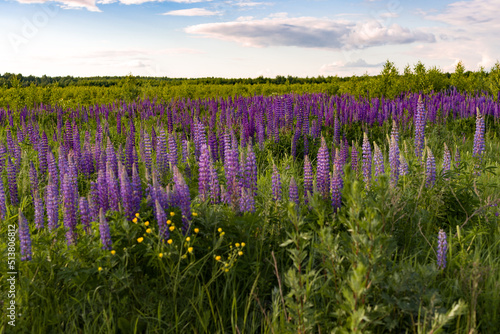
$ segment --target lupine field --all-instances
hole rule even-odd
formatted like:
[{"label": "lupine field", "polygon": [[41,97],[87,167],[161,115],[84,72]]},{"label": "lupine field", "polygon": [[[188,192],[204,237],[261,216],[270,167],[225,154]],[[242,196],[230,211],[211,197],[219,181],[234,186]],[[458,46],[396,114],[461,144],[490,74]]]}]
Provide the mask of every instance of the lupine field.
[{"label": "lupine field", "polygon": [[[392,99],[355,97],[351,95],[303,94],[198,99],[176,98],[166,102],[147,98],[130,102],[63,108],[56,104],[0,110],[0,250],[2,254],[0,304],[0,333],[495,333],[500,331],[500,169],[500,99],[485,93],[471,94],[450,90],[427,94],[405,93]],[[9,271],[16,271],[15,326],[10,325],[7,280]],[[9,232],[15,228],[15,266],[7,268]]]}]

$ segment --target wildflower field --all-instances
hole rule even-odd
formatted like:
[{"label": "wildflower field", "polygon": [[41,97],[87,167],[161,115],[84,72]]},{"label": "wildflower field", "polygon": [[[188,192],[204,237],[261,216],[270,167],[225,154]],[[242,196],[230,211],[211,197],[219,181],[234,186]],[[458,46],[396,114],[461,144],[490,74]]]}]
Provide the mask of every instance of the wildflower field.
[{"label": "wildflower field", "polygon": [[495,95],[449,91],[425,94],[405,93],[390,99],[319,93],[197,99],[177,98],[167,101],[149,99],[74,107],[41,104],[17,109],[0,108],[0,308],[0,333],[497,333],[500,329],[500,99]]}]

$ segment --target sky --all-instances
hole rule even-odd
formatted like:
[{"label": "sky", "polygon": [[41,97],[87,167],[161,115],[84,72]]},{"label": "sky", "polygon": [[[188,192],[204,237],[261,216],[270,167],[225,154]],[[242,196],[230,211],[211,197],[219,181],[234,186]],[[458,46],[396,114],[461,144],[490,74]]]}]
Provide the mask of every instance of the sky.
[{"label": "sky", "polygon": [[362,0],[348,1],[326,0],[116,0],[0,0],[0,73],[17,73],[40,76],[116,76],[129,75],[185,78],[208,77],[244,78],[286,76],[291,75],[300,77],[369,75],[378,74],[387,60],[393,61],[401,74],[405,66],[413,67],[419,60],[427,67],[436,67],[445,72],[452,72],[458,62],[462,61],[467,70],[478,70],[482,65],[488,72],[500,57],[500,0],[429,1],[391,0]]}]

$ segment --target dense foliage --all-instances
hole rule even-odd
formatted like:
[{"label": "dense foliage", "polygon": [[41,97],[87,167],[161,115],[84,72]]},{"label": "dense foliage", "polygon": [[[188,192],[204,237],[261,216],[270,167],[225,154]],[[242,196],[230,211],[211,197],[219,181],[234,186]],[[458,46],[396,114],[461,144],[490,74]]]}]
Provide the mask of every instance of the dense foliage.
[{"label": "dense foliage", "polygon": [[461,92],[488,94],[497,98],[500,89],[500,62],[496,63],[489,72],[482,68],[477,71],[467,71],[461,62],[457,63],[454,73],[445,73],[436,67],[427,68],[420,61],[412,67],[408,65],[400,72],[391,61],[387,61],[379,75],[373,76],[368,75],[347,77],[334,76],[303,78],[277,75],[274,79],[265,77],[236,79],[216,78],[201,78],[135,77],[131,75],[124,77],[91,77],[87,78],[69,77],[44,77],[25,76],[6,73],[0,77],[0,106],[17,109],[26,105],[30,107],[41,104],[56,104],[64,108],[92,104],[107,104],[122,100],[128,102],[141,98],[146,98],[169,101],[173,98],[188,98],[192,99],[235,96],[278,95],[293,93],[299,94],[310,93],[327,93],[331,95],[348,93],[355,96],[395,98],[403,92],[429,93],[455,89]]},{"label": "dense foliage", "polygon": [[[500,253],[499,195],[500,103],[495,96],[451,90],[419,96],[408,92],[391,99],[348,95],[306,94],[193,99],[148,99],[69,107],[61,103],[0,109],[0,252],[7,253],[9,225],[16,228],[16,326],[12,328],[6,315],[0,318],[0,332],[137,333],[307,333],[312,332],[359,333],[496,332],[500,327]],[[1,288],[0,305],[4,310],[11,303],[6,289]],[[0,276],[3,288],[10,271],[2,262]],[[107,89],[92,87],[101,95]]]}]

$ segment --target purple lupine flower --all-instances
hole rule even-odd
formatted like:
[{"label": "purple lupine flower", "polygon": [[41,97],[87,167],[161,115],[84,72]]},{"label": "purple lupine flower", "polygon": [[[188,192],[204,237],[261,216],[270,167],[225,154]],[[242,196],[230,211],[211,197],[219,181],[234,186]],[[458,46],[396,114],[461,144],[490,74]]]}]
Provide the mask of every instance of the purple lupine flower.
[{"label": "purple lupine flower", "polygon": [[79,201],[79,205],[80,221],[84,229],[87,233],[91,233],[91,227],[90,223],[91,221],[90,210],[88,201],[86,197],[80,197]]},{"label": "purple lupine flower", "polygon": [[383,154],[379,147],[375,142],[374,145],[374,158],[373,158],[375,166],[375,181],[377,181],[379,175],[383,175],[385,173],[384,160]]},{"label": "purple lupine flower", "polygon": [[106,168],[106,179],[108,199],[109,209],[113,211],[118,211],[119,209],[119,194],[120,196],[118,182],[114,173],[114,171],[111,165],[112,164],[108,162]]},{"label": "purple lupine flower", "polygon": [[329,195],[330,181],[330,165],[329,154],[325,139],[322,136],[321,141],[321,145],[318,152],[317,161],[317,166],[316,181],[318,190],[324,199],[327,199]]},{"label": "purple lupine flower", "polygon": [[215,133],[211,131],[209,137],[209,144],[211,152],[211,158],[214,162],[218,160],[218,144],[217,137]]},{"label": "purple lupine flower", "polygon": [[1,174],[5,167],[5,166],[7,151],[5,147],[1,142],[0,144],[0,174]]},{"label": "purple lupine flower", "polygon": [[31,238],[29,229],[29,225],[27,220],[19,208],[19,235],[21,255],[21,261],[28,261],[32,259],[32,253]]},{"label": "purple lupine flower", "polygon": [[6,212],[6,201],[4,189],[3,180],[0,176],[0,220],[2,220],[5,218]]},{"label": "purple lupine flower", "polygon": [[305,156],[304,165],[304,199],[305,203],[308,203],[308,199],[310,195],[311,197],[313,193],[313,172],[311,163],[307,155]]},{"label": "purple lupine flower", "polygon": [[421,158],[423,149],[424,149],[426,116],[425,111],[424,104],[422,100],[422,96],[420,94],[417,104],[417,109],[414,120],[415,122],[415,154],[417,158]]},{"label": "purple lupine flower", "polygon": [[182,141],[182,163],[186,163],[189,156],[189,145],[188,140],[184,139]]},{"label": "purple lupine flower", "polygon": [[[132,174],[132,166],[134,162],[138,159],[134,157],[135,149],[135,138],[134,134],[131,130],[128,137],[127,135],[127,138],[125,148],[125,165],[128,175],[131,176]],[[166,164],[166,159],[165,162]]]},{"label": "purple lupine flower", "polygon": [[151,141],[149,135],[147,131],[145,131],[144,134],[144,157],[143,159],[147,170],[151,172],[152,162],[152,146]]},{"label": "purple lupine flower", "polygon": [[240,189],[241,193],[240,200],[239,198],[240,203],[239,207],[241,212],[255,212],[255,202],[253,194],[249,189],[242,187]]},{"label": "purple lupine flower", "polygon": [[77,237],[75,227],[76,229],[76,206],[75,189],[73,188],[72,181],[70,173],[68,173],[63,176],[62,183],[63,205],[63,209],[64,225],[66,229],[66,237],[68,245],[76,244],[76,239]]},{"label": "purple lupine flower", "polygon": [[43,201],[37,189],[33,191],[34,204],[35,214],[35,225],[38,229],[42,229],[44,226],[44,218]]},{"label": "purple lupine flower", "polygon": [[336,115],[335,113],[334,124],[334,133],[333,137],[334,141],[334,145],[339,145],[340,143],[340,124],[337,113]]},{"label": "purple lupine flower", "polygon": [[394,134],[392,134],[391,139],[389,151],[389,161],[391,172],[391,184],[392,186],[396,186],[398,182],[400,171],[400,153],[398,143]]},{"label": "purple lupine flower", "polygon": [[[46,133],[45,134],[45,130],[42,135],[41,139],[39,142],[38,155],[40,174],[43,175],[46,173],[48,166],[47,158],[48,148],[48,141]],[[1,162],[0,164],[0,172],[1,170]]]},{"label": "purple lupine flower", "polygon": [[364,181],[366,185],[366,188],[369,188],[369,186],[371,178],[372,160],[372,156],[371,147],[368,138],[367,133],[364,133],[363,143],[362,147],[363,165],[363,173]]},{"label": "purple lupine flower", "polygon": [[357,176],[359,171],[358,168],[358,151],[354,142],[353,140],[351,148],[351,168],[353,169],[355,176]]},{"label": "purple lupine flower", "polygon": [[169,238],[169,232],[167,222],[166,224],[167,219],[166,215],[163,209],[158,200],[157,198],[155,201],[155,207],[156,217],[159,228],[159,234],[161,239],[166,240]]},{"label": "purple lupine flower", "polygon": [[396,142],[396,143],[399,147],[399,134],[398,127],[395,120],[393,120],[393,124],[391,134],[391,139],[393,135]]},{"label": "purple lupine flower", "polygon": [[99,225],[100,237],[102,244],[102,249],[107,250],[111,250],[112,248],[112,243],[111,239],[110,228],[105,216],[105,214],[103,208],[100,208],[99,215]]},{"label": "purple lupine flower", "polygon": [[210,176],[210,159],[208,147],[204,144],[201,148],[201,155],[199,161],[199,169],[198,188],[200,199],[203,203],[204,202],[209,199],[210,193],[210,186],[209,182]]},{"label": "purple lupine flower", "polygon": [[440,229],[438,235],[438,241],[437,260],[437,264],[439,269],[443,269],[446,267],[447,249],[447,237],[445,231],[442,229]]},{"label": "purple lupine flower", "polygon": [[400,176],[404,176],[408,174],[409,172],[409,167],[407,162],[402,153],[400,153],[400,159],[399,174]]},{"label": "purple lupine flower", "polygon": [[273,164],[272,184],[272,188],[273,198],[276,202],[281,200],[281,178],[279,173],[276,167],[277,166]]},{"label": "purple lupine flower", "polygon": [[293,202],[298,208],[299,204],[299,196],[297,184],[293,176],[292,176],[290,181],[289,190],[289,201]]},{"label": "purple lupine flower", "polygon": [[436,170],[435,159],[430,148],[427,148],[428,154],[426,164],[426,186],[431,188],[434,184],[436,179]]},{"label": "purple lupine flower", "polygon": [[479,108],[477,108],[476,127],[474,138],[473,152],[472,156],[481,159],[485,151],[485,140],[484,136],[485,132],[485,123],[484,116],[480,114]]},{"label": "purple lupine flower", "polygon": [[308,155],[309,153],[309,145],[308,136],[306,135],[304,135],[304,155]]},{"label": "purple lupine flower", "polygon": [[450,170],[451,168],[451,154],[445,142],[444,144],[443,163],[442,169],[444,173]]},{"label": "purple lupine flower", "polygon": [[[123,165],[120,169],[120,189],[122,201],[123,208],[125,216],[129,219],[133,219],[135,213],[133,193],[133,189],[129,181],[127,173]],[[154,171],[153,173],[153,179],[157,178],[156,177]]]},{"label": "purple lupine flower", "polygon": [[46,207],[48,223],[49,231],[53,231],[58,227],[59,211],[58,191],[58,187],[53,178],[49,172],[48,184],[46,190]]},{"label": "purple lupine flower", "polygon": [[160,133],[158,137],[156,151],[156,162],[159,170],[162,175],[165,175],[168,168],[167,161],[168,163],[167,152],[167,145],[165,131],[162,129],[160,129]]},{"label": "purple lupine flower", "polygon": [[210,178],[209,182],[210,186],[210,192],[211,204],[215,204],[219,203],[220,193],[220,186],[217,172],[211,161],[210,162]]},{"label": "purple lupine flower", "polygon": [[170,133],[168,137],[168,143],[169,149],[168,156],[168,160],[171,166],[177,165],[178,163],[178,159],[177,144],[175,138],[174,133]]},{"label": "purple lupine flower", "polygon": [[256,159],[254,151],[252,145],[248,145],[247,148],[247,153],[246,157],[244,170],[246,183],[247,186],[253,193],[255,196],[257,193],[257,172]]},{"label": "purple lupine flower", "polygon": [[104,169],[100,169],[98,173],[97,182],[98,192],[99,196],[98,205],[99,203],[99,208],[103,208],[106,213],[109,208],[108,195],[108,187],[106,174]]},{"label": "purple lupine flower", "polygon": [[189,231],[190,224],[192,217],[192,213],[190,208],[191,204],[189,189],[183,177],[178,168],[174,165],[174,175],[175,191],[177,195],[178,200],[178,204],[181,209],[183,221],[183,225],[182,230],[185,235]]},{"label": "purple lupine flower", "polygon": [[107,140],[106,155],[106,165],[109,163],[112,170],[115,176],[119,175],[118,174],[118,162],[115,150],[111,141],[108,136]]},{"label": "purple lupine flower", "polygon": [[340,171],[337,166],[338,165],[334,165],[334,169],[333,174],[331,180],[330,190],[331,194],[332,205],[334,212],[337,212],[340,208],[342,203],[341,198],[341,192],[343,185],[342,175]]},{"label": "purple lupine flower", "polygon": [[9,156],[7,163],[7,172],[10,197],[10,201],[12,205],[17,206],[19,203],[18,195],[17,180],[17,174],[15,165],[12,161],[10,157]]}]

